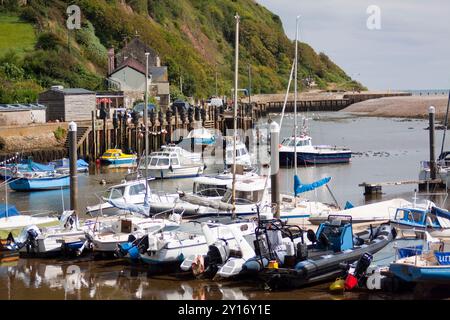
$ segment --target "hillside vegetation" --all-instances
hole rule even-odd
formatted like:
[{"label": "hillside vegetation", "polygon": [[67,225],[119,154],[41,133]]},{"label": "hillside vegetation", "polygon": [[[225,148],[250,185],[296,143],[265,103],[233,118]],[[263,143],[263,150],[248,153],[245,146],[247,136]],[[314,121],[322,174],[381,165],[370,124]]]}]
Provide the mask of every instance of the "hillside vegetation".
[{"label": "hillside vegetation", "polygon": [[[5,26],[20,19],[22,31],[14,30],[24,36],[0,48],[0,103],[34,101],[39,92],[54,84],[98,90],[104,90],[107,64],[107,48],[113,47],[118,50],[130,39],[136,35],[158,52],[164,65],[169,66],[169,77],[173,91],[177,90],[179,79],[183,77],[183,93],[189,96],[204,97],[215,94],[215,76],[217,72],[219,94],[230,94],[233,83],[235,22],[235,12],[241,16],[240,39],[240,88],[248,88],[248,69],[251,64],[252,93],[271,93],[278,92],[286,87],[294,52],[294,43],[285,36],[280,18],[252,0],[84,0],[74,1],[52,0],[33,0],[20,7],[17,0],[4,0],[0,8],[0,37],[10,35]],[[353,81],[323,53],[317,54],[308,44],[300,43],[300,78],[312,77],[320,88],[363,88],[360,84]],[[82,10],[82,29],[69,32],[66,27],[66,7],[71,4],[77,4]],[[34,37],[29,31],[34,26]]]}]

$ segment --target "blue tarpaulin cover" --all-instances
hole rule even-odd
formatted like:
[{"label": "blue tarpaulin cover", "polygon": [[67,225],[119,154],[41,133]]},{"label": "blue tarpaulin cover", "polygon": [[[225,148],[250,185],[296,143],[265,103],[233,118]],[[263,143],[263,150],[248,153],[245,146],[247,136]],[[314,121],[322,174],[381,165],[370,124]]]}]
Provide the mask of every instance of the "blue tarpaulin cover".
[{"label": "blue tarpaulin cover", "polygon": [[351,202],[347,201],[345,205],[344,210],[350,209],[355,207],[354,206]]},{"label": "blue tarpaulin cover", "polygon": [[294,177],[294,193],[296,197],[299,194],[304,192],[311,191],[328,183],[331,179],[331,177],[327,177],[314,182],[310,184],[302,184],[298,176],[296,174]]},{"label": "blue tarpaulin cover", "polygon": [[124,203],[126,202],[110,199],[106,201],[115,207],[124,210],[137,213],[147,217],[149,216],[149,207],[144,205],[139,205],[128,203]]},{"label": "blue tarpaulin cover", "polygon": [[8,216],[17,216],[21,214],[19,212],[14,205],[12,205],[0,204],[0,218],[4,218]]},{"label": "blue tarpaulin cover", "polygon": [[431,210],[431,214],[445,218],[450,220],[450,212],[446,210],[439,208],[435,207],[432,207]]}]

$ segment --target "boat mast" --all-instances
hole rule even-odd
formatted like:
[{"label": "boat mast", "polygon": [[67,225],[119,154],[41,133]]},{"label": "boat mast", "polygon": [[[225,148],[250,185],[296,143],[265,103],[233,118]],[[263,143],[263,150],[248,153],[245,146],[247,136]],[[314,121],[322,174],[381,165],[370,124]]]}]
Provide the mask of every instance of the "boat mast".
[{"label": "boat mast", "polygon": [[8,195],[7,188],[8,190],[7,185],[8,187],[7,179],[8,181],[7,176],[7,168],[6,163],[7,165],[6,157],[5,160],[5,199],[6,207],[5,205],[6,211],[6,217],[7,219],[9,214],[8,205]]},{"label": "boat mast", "polygon": [[297,102],[298,80],[298,28],[300,17],[301,16],[297,16],[296,21],[296,29],[295,50],[295,70],[294,91],[294,161],[295,175],[299,174],[298,173],[297,164],[297,130],[298,126],[297,119]]},{"label": "boat mast", "polygon": [[148,66],[149,52],[145,52],[146,60],[146,66],[145,87],[145,105],[143,114],[145,130],[145,156],[144,160],[145,166],[145,176],[146,186],[145,197],[144,206],[148,204],[148,147],[149,149],[148,140],[148,133],[149,135],[148,128]]},{"label": "boat mast", "polygon": [[445,128],[444,130],[442,143],[441,148],[441,152],[440,154],[441,156],[444,151],[444,147],[446,135],[446,133],[448,125],[448,119],[450,103],[450,89],[449,92],[447,106],[445,120]]},{"label": "boat mast", "polygon": [[234,102],[234,114],[233,129],[234,127],[233,134],[233,170],[232,193],[232,218],[235,219],[236,217],[236,185],[235,187],[236,179],[236,151],[237,129],[237,111],[238,105],[237,100],[238,94],[238,69],[239,47],[239,26],[240,18],[237,12],[235,17],[236,21],[236,25],[235,44],[235,65]]}]

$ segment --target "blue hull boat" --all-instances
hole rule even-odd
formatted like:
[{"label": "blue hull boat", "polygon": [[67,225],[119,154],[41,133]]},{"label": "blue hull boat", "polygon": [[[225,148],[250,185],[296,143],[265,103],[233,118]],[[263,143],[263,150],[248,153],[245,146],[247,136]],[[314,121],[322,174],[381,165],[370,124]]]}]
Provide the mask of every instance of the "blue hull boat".
[{"label": "blue hull boat", "polygon": [[[315,153],[297,152],[297,163],[301,165],[327,164],[342,163],[346,163],[350,162],[351,156],[351,152],[333,153],[328,154],[324,153]],[[292,166],[294,163],[294,152],[286,152],[280,151],[280,165],[285,166]]]},{"label": "blue hull boat", "polygon": [[61,176],[51,177],[29,178],[19,178],[9,183],[10,189],[17,191],[30,191],[51,190],[69,187],[70,181],[70,175],[63,175]]},{"label": "blue hull boat", "polygon": [[400,263],[394,263],[390,265],[389,270],[392,273],[397,277],[407,282],[429,282],[443,284],[443,283],[450,284],[450,265],[429,266],[425,266],[411,265]]}]

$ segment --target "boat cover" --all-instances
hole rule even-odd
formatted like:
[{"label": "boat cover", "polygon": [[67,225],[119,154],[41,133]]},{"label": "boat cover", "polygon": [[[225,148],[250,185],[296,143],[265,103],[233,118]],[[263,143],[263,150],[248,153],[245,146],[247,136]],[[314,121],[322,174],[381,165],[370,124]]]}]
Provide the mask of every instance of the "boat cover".
[{"label": "boat cover", "polygon": [[304,192],[311,191],[328,183],[331,179],[331,177],[327,177],[314,182],[310,184],[302,184],[298,176],[296,174],[294,177],[294,193],[296,197],[299,194]]},{"label": "boat cover", "polygon": [[437,215],[436,216],[440,225],[444,228],[450,228],[450,212],[441,208],[433,207],[431,209],[431,214]]},{"label": "boat cover", "polygon": [[0,218],[4,218],[14,216],[19,216],[20,214],[20,212],[16,209],[17,208],[13,205],[0,204]]},{"label": "boat cover", "polygon": [[132,204],[130,203],[124,203],[126,202],[110,199],[106,201],[111,204],[113,206],[120,209],[140,214],[146,217],[149,217],[149,210],[150,208],[148,206]]},{"label": "boat cover", "polygon": [[196,205],[208,207],[216,209],[220,211],[231,211],[233,208],[232,204],[226,203],[219,200],[206,199],[206,198],[194,195],[189,195],[184,193],[180,193],[179,195],[180,199],[189,203]]}]

